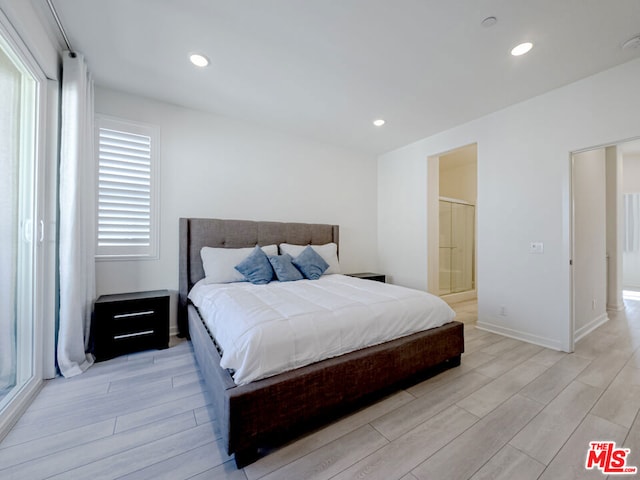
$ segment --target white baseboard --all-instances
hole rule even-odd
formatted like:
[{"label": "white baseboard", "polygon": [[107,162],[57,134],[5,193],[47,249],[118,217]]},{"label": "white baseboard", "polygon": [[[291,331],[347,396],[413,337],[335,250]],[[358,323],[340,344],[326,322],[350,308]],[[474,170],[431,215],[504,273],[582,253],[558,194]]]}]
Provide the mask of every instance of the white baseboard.
[{"label": "white baseboard", "polygon": [[476,324],[476,328],[493,333],[529,343],[530,343],[555,350],[564,351],[560,342],[553,339],[543,337],[493,324],[485,321],[478,320]]},{"label": "white baseboard", "polygon": [[574,341],[576,342],[593,331],[594,330],[609,320],[607,313],[606,312],[589,322],[588,324],[576,330],[574,334]]}]

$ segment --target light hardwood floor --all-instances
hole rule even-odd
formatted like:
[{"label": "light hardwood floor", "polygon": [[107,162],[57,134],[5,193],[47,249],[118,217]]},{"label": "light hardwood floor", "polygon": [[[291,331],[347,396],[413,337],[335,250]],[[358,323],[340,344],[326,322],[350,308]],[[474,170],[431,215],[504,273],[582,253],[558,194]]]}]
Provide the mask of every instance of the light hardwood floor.
[{"label": "light hardwood floor", "polygon": [[611,315],[612,320],[579,343],[574,354],[565,354],[478,330],[474,325],[474,303],[459,304],[460,318],[465,321],[466,347],[461,366],[388,397],[272,452],[243,470],[236,470],[233,461],[222,450],[189,342],[181,342],[167,350],[145,352],[99,363],[77,378],[50,380],[26,413],[0,445],[0,479],[76,479],[331,479],[517,479],[605,478],[599,471],[585,471],[584,464],[589,441],[610,439],[631,450],[627,465],[640,466],[640,301],[626,301],[627,311]]}]

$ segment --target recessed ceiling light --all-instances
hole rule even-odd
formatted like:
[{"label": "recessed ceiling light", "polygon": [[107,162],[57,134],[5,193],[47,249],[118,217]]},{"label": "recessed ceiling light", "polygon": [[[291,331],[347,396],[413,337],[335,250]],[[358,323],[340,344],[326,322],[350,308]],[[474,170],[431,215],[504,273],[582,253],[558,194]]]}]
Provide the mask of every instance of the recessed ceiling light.
[{"label": "recessed ceiling light", "polygon": [[199,54],[194,54],[196,53],[189,55],[189,58],[192,64],[199,67],[205,67],[209,65],[209,60],[206,56]]},{"label": "recessed ceiling light", "polygon": [[373,121],[373,124],[378,127],[382,126],[386,123],[385,120],[381,119],[377,119]]},{"label": "recessed ceiling light", "polygon": [[525,42],[518,45],[511,50],[511,54],[514,56],[518,56],[523,55],[527,53],[532,49],[533,45],[533,44],[529,42]]}]

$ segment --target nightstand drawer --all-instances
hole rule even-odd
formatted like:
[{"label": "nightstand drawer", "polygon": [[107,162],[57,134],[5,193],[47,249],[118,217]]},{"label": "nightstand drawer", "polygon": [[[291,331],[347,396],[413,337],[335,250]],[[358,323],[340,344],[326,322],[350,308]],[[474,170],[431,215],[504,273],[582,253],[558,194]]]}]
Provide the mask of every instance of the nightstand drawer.
[{"label": "nightstand drawer", "polygon": [[149,331],[155,332],[158,328],[162,326],[162,315],[150,310],[148,314],[144,312],[132,314],[114,314],[110,319],[111,323],[111,327],[110,331],[114,339],[125,337],[133,337],[135,333],[145,333]]},{"label": "nightstand drawer", "polygon": [[124,331],[138,325],[143,325],[161,322],[164,314],[165,307],[161,298],[155,298],[151,299],[145,299],[138,301],[133,300],[116,302],[112,302],[103,308],[103,313],[112,323],[112,328],[114,332]]},{"label": "nightstand drawer", "polygon": [[167,291],[155,291],[127,294],[101,296],[95,303],[94,334],[94,353],[97,360],[105,360],[125,353],[154,348],[159,349],[168,347],[169,315],[169,295]]}]

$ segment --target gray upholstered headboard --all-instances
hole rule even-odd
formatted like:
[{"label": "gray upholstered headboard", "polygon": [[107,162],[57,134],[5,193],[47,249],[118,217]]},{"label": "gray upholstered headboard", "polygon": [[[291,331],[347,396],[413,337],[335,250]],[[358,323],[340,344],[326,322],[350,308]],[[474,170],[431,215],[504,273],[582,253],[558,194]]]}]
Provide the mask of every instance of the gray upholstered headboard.
[{"label": "gray upholstered headboard", "polygon": [[189,291],[195,283],[204,277],[204,273],[200,255],[201,248],[205,246],[223,248],[237,248],[270,245],[284,243],[303,245],[311,244],[320,245],[333,242],[339,245],[339,229],[338,225],[272,222],[216,219],[180,218],[179,222],[179,291],[178,324],[181,337],[187,335],[187,296]]}]

